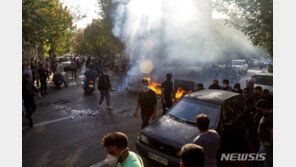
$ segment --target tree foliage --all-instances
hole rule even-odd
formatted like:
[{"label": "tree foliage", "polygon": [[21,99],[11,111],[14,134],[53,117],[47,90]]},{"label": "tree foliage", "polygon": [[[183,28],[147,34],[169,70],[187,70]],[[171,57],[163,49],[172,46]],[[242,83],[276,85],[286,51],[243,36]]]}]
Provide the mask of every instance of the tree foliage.
[{"label": "tree foliage", "polygon": [[23,49],[25,50],[38,44],[40,51],[45,54],[49,54],[53,53],[58,54],[63,54],[69,52],[70,41],[72,34],[72,22],[73,18],[68,9],[63,7],[59,0],[22,0],[22,37]]},{"label": "tree foliage", "polygon": [[73,41],[73,49],[76,53],[83,54],[87,54],[95,56],[98,56],[103,54],[108,53],[111,51],[117,52],[121,52],[123,50],[123,46],[121,42],[113,35],[112,30],[112,23],[111,12],[115,5],[112,1],[113,0],[98,0],[98,2],[100,6],[100,19],[93,20],[92,23],[87,26],[84,30],[85,31],[80,30],[76,31]]},{"label": "tree foliage", "polygon": [[226,19],[226,23],[236,29],[240,30],[246,34],[254,45],[264,47],[271,57],[273,54],[273,0],[217,0],[214,4],[215,9],[219,12],[226,14],[230,19]]}]

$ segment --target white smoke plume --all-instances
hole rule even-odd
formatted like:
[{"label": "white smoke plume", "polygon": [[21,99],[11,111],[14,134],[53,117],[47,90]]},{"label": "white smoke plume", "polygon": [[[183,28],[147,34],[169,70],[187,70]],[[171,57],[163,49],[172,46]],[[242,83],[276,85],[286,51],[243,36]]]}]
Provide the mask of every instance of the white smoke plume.
[{"label": "white smoke plume", "polygon": [[143,60],[149,59],[153,62],[154,68],[166,66],[171,66],[181,62],[182,66],[192,66],[203,63],[216,62],[224,59],[232,54],[239,54],[248,57],[260,54],[264,54],[263,50],[257,47],[252,46],[245,35],[240,32],[227,27],[222,20],[216,20],[212,18],[212,7],[209,0],[114,0],[112,1],[119,4],[112,13],[114,26],[113,31],[114,35],[119,38],[125,45],[125,54],[131,57],[136,65],[131,70],[136,69]]}]

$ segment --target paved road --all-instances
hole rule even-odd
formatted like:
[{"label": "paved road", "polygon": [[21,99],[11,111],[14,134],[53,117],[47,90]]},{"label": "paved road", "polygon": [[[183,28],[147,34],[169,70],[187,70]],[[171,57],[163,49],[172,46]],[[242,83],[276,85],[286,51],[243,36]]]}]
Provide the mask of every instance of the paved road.
[{"label": "paved road", "polygon": [[[137,95],[121,91],[115,91],[111,92],[111,104],[113,107],[113,111],[99,110],[97,106],[98,102],[99,94],[96,90],[92,96],[84,96],[81,85],[83,78],[82,71],[76,79],[72,79],[68,71],[65,77],[69,87],[58,90],[54,87],[49,89],[48,94],[40,99],[36,99],[37,109],[32,117],[36,126],[32,128],[28,128],[28,122],[23,117],[23,136],[22,143],[23,167],[52,166],[67,166],[88,167],[93,165],[98,167],[104,165],[103,161],[106,156],[105,148],[100,145],[101,139],[106,133],[114,131],[120,131],[126,133],[129,138],[129,148],[133,151],[137,152],[135,148],[135,142],[140,132],[141,122],[140,118],[136,119],[132,117],[132,113],[136,107]],[[119,85],[122,79],[112,74],[113,85]],[[253,72],[259,71],[250,71],[247,75],[242,78],[241,82],[245,83],[245,79],[249,79]],[[161,114],[161,105],[158,106],[158,118]],[[106,107],[104,102],[103,106]]]}]

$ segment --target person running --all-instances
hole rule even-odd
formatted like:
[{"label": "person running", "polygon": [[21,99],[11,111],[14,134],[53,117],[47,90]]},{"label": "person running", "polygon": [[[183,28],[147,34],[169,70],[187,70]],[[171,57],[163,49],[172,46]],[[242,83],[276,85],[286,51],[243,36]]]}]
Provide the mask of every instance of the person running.
[{"label": "person running", "polygon": [[101,109],[102,108],[101,105],[104,99],[105,97],[106,99],[107,105],[107,109],[112,109],[110,105],[110,93],[111,87],[110,78],[108,74],[108,70],[106,68],[103,73],[100,77],[98,83],[98,89],[100,92],[99,108]]},{"label": "person running", "polygon": [[185,145],[181,148],[180,155],[180,167],[204,167],[204,151],[202,147],[198,145],[191,143]]},{"label": "person running", "polygon": [[194,143],[203,147],[204,151],[204,166],[207,167],[217,167],[216,156],[216,152],[220,147],[220,137],[218,133],[214,130],[209,130],[209,126],[210,120],[206,114],[201,114],[196,117],[196,124],[199,130],[199,134],[200,133],[194,140]]},{"label": "person running", "polygon": [[113,132],[105,135],[102,140],[102,145],[107,148],[107,153],[108,153],[106,158],[105,161],[106,164],[111,166],[117,164],[118,167],[144,167],[144,164],[140,156],[136,154],[136,153],[129,150],[128,145],[128,138],[124,133],[118,132]]},{"label": "person running", "polygon": [[138,109],[141,108],[141,112],[142,124],[141,128],[143,129],[144,128],[149,124],[149,121],[152,115],[152,119],[154,119],[156,118],[157,100],[155,92],[148,87],[148,80],[146,79],[142,79],[142,89],[139,94],[137,107],[134,113],[134,117],[137,118],[138,114],[137,113]]},{"label": "person running", "polygon": [[163,116],[166,112],[166,111],[172,107],[172,102],[173,86],[173,82],[171,81],[172,75],[173,74],[169,73],[166,76],[166,81],[162,83],[160,89],[161,87],[161,93],[163,108]]},{"label": "person running", "polygon": [[213,84],[209,86],[209,89],[221,89],[220,85],[219,87],[219,82],[216,78],[214,81],[213,79]]},{"label": "person running", "polygon": [[26,117],[24,118],[28,119],[30,128],[31,127],[33,127],[33,121],[31,117],[31,115],[35,112],[36,108],[35,100],[34,99],[33,94],[34,92],[37,93],[39,98],[41,97],[34,85],[32,80],[30,80],[30,76],[28,74],[24,74],[23,78],[22,87],[22,96],[24,103],[26,113]]}]

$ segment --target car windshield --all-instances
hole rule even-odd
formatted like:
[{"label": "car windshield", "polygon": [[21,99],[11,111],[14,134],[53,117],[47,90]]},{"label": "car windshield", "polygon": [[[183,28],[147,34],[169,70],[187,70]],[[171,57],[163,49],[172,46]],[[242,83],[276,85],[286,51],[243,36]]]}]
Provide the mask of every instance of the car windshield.
[{"label": "car windshield", "polygon": [[60,57],[59,62],[63,62],[70,61],[70,58],[64,57],[66,58],[61,58]]},{"label": "car windshield", "polygon": [[255,84],[264,85],[273,86],[273,76],[256,75],[252,77],[256,78],[255,79]]},{"label": "car windshield", "polygon": [[195,123],[195,118],[200,114],[205,114],[209,117],[210,121],[210,123],[209,127],[215,127],[220,115],[220,106],[218,105],[211,104],[197,101],[188,99],[186,98],[182,98],[168,113],[168,115],[182,120],[187,122],[194,123]]},{"label": "car windshield", "polygon": [[232,61],[232,65],[242,65],[244,63],[241,61]]}]

